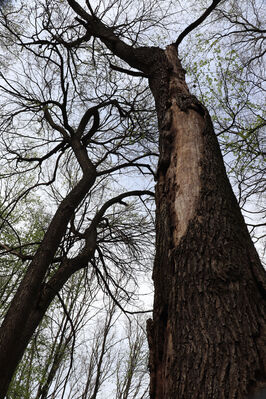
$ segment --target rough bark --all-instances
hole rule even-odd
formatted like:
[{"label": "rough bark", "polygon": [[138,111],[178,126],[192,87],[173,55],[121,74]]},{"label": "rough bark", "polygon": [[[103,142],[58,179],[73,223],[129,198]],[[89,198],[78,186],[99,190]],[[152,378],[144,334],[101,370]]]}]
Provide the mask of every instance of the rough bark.
[{"label": "rough bark", "polygon": [[[101,40],[112,53],[149,78],[150,86],[155,98],[160,132],[160,156],[157,175],[158,181],[156,189],[157,215],[156,256],[154,270],[155,297],[153,320],[148,320],[148,337],[150,349],[151,399],[201,399],[244,398],[265,385],[265,332],[265,274],[251,240],[225,171],[220,151],[207,110],[190,93],[185,83],[184,72],[177,56],[176,46],[170,46],[164,51],[158,48],[134,48],[123,41],[94,15],[90,15],[74,0],[67,0],[78,16],[78,21],[87,29],[84,37],[71,43],[60,42],[69,48],[89,39],[90,35]],[[46,234],[47,239],[36,255],[20,290],[17,294],[8,315],[0,337],[1,359],[0,399],[4,398],[8,380],[22,354],[25,344],[54,293],[49,287],[42,287],[43,276],[53,256],[75,206],[85,193],[82,188],[81,195],[63,203],[50,230]],[[65,264],[60,279],[54,282],[54,289],[59,289],[70,270]],[[85,151],[78,157],[84,174],[87,170]],[[17,345],[13,356],[9,356],[10,345]],[[16,343],[19,325],[22,332]]]},{"label": "rough bark", "polygon": [[156,192],[157,222],[156,256],[153,276],[155,288],[154,314],[147,324],[148,338],[150,349],[151,399],[208,399],[246,398],[247,394],[261,389],[266,383],[266,356],[265,349],[266,327],[265,292],[265,272],[260,263],[226,174],[218,143],[207,111],[189,92],[185,82],[185,75],[177,56],[176,46],[171,45],[164,51],[158,51],[157,71],[149,80],[156,102],[160,133],[160,158],[158,167]]}]

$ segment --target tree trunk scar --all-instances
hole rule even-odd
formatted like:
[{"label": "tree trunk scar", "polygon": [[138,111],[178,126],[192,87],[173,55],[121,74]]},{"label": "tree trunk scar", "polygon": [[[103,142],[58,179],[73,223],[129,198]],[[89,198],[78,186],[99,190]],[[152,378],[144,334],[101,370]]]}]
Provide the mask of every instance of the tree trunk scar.
[{"label": "tree trunk scar", "polygon": [[203,145],[202,132],[204,131],[206,122],[204,117],[205,111],[196,98],[190,94],[185,81],[185,73],[177,57],[176,51],[172,46],[168,46],[165,52],[167,58],[172,67],[169,79],[169,102],[170,106],[166,113],[165,119],[162,128],[162,139],[164,142],[160,167],[168,187],[168,192],[172,193],[171,198],[171,205],[173,228],[173,246],[176,246],[182,237],[186,232],[188,224],[195,214],[196,207],[200,189],[201,159],[203,151]]}]

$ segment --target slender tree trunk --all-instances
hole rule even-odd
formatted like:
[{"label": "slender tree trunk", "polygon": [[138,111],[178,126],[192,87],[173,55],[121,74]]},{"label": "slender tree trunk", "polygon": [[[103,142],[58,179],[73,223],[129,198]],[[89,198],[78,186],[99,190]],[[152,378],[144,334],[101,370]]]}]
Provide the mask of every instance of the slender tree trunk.
[{"label": "slender tree trunk", "polygon": [[164,51],[158,52],[158,70],[149,81],[156,101],[160,133],[160,156],[156,190],[157,222],[156,256],[153,276],[155,287],[154,314],[147,324],[148,337],[150,349],[151,399],[209,399],[246,398],[248,393],[265,386],[266,357],[265,346],[266,329],[265,292],[265,274],[254,247],[227,177],[219,147],[208,112],[189,92],[184,79],[184,72],[178,59],[176,47],[171,45]]},{"label": "slender tree trunk", "polygon": [[[65,232],[69,221],[76,207],[83,199],[94,182],[96,174],[95,170],[88,170],[87,175],[83,177],[62,202],[59,207],[53,218],[41,244],[34,257],[11,303],[9,309],[0,329],[0,399],[4,399],[10,382],[13,375],[34,332],[41,321],[46,311],[53,299],[73,272],[80,269],[83,265],[82,258],[77,257],[77,262],[64,261],[55,276],[50,279],[49,284],[45,283],[45,275],[51,263],[62,238]],[[90,249],[93,253],[94,248]]]}]

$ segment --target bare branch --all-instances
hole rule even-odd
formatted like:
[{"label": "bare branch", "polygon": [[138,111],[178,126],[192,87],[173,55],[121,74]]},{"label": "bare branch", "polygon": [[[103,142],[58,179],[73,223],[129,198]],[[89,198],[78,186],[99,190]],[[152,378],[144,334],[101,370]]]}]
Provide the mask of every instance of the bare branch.
[{"label": "bare branch", "polygon": [[213,0],[212,4],[206,10],[200,17],[186,28],[178,37],[175,43],[176,47],[178,48],[178,47],[182,41],[187,35],[201,24],[211,13],[217,6],[222,0]]}]

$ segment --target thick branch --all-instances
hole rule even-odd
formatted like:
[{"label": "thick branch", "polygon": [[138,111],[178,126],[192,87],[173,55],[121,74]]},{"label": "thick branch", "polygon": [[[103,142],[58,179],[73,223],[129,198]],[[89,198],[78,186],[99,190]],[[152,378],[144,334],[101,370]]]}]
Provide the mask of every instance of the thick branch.
[{"label": "thick branch", "polygon": [[81,119],[78,127],[76,132],[76,136],[79,138],[83,136],[82,135],[91,117],[94,116],[94,123],[91,129],[81,140],[87,142],[92,136],[95,132],[97,129],[99,125],[99,114],[98,110],[102,108],[107,106],[112,105],[116,106],[118,110],[121,117],[125,117],[126,116],[125,112],[121,107],[117,100],[112,100],[104,102],[96,106],[89,108],[84,114]]},{"label": "thick branch", "polygon": [[147,51],[151,50],[150,51],[150,55],[152,56],[153,52],[152,48],[139,48],[135,49],[124,42],[115,34],[112,28],[108,27],[102,22],[94,15],[92,16],[87,13],[75,0],[67,0],[71,8],[79,15],[76,19],[86,28],[87,32],[95,37],[100,39],[112,53],[129,64],[132,67],[140,70],[148,75],[152,64],[152,57],[147,56]]},{"label": "thick branch", "polygon": [[136,191],[131,191],[123,193],[111,199],[105,203],[97,213],[91,223],[95,225],[96,227],[98,223],[99,223],[107,209],[116,203],[121,203],[124,198],[131,196],[137,196],[148,195],[154,197],[155,195],[152,191],[146,190],[134,190]]},{"label": "thick branch", "polygon": [[61,133],[65,140],[68,141],[69,141],[69,136],[65,129],[61,126],[55,123],[47,107],[44,107],[44,115],[46,120],[52,128]]},{"label": "thick branch", "polygon": [[19,156],[16,152],[16,154],[18,157],[18,161],[21,162],[37,162],[40,164],[47,159],[48,159],[53,155],[57,153],[57,152],[61,150],[63,153],[68,147],[69,149],[69,144],[65,144],[67,143],[64,141],[63,141],[60,143],[50,151],[43,156],[41,157],[30,157],[26,158]]},{"label": "thick branch", "polygon": [[210,7],[208,7],[204,13],[195,21],[191,24],[180,34],[175,43],[175,44],[178,48],[179,45],[182,41],[187,35],[201,24],[211,13],[222,0],[213,0],[213,1]]},{"label": "thick branch", "polygon": [[97,130],[99,126],[99,113],[97,107],[93,107],[93,108],[88,109],[83,116],[81,120],[77,129],[76,133],[79,138],[83,135],[84,131],[92,116],[94,117],[94,120],[92,128],[90,130],[83,138],[85,141],[90,138],[92,137],[92,136]]},{"label": "thick branch", "polygon": [[138,77],[148,77],[148,76],[142,73],[137,71],[133,71],[120,67],[117,66],[111,63],[109,63],[110,68],[116,71],[124,73],[131,76]]}]

